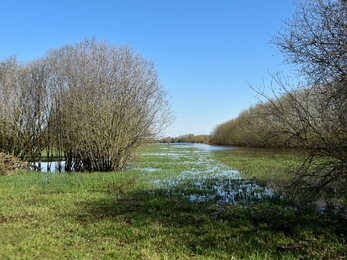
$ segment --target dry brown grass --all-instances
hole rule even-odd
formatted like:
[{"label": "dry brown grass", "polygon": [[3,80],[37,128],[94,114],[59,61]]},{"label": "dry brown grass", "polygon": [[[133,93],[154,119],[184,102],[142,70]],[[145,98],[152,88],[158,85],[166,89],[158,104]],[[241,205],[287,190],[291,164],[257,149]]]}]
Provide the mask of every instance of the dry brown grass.
[{"label": "dry brown grass", "polygon": [[15,173],[16,171],[21,170],[29,170],[30,166],[30,164],[21,160],[18,158],[12,155],[7,154],[2,152],[0,152],[0,175],[11,175]]}]

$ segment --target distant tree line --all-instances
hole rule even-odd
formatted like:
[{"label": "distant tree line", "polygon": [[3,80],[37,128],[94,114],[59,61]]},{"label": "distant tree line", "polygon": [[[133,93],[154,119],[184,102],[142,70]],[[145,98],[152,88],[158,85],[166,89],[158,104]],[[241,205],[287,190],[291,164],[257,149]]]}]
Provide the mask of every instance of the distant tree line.
[{"label": "distant tree line", "polygon": [[115,47],[105,42],[98,42],[93,38],[84,40],[74,45],[66,45],[61,48],[48,51],[44,58],[21,64],[14,56],[0,62],[0,151],[13,155],[27,161],[41,161],[43,156],[47,157],[49,161],[56,160],[65,161],[66,171],[111,171],[125,168],[135,155],[135,150],[148,139],[157,137],[172,121],[168,96],[161,84],[152,62],[147,61],[127,46]]},{"label": "distant tree line", "polygon": [[311,200],[323,196],[328,197],[337,194],[347,199],[347,47],[347,2],[342,0],[325,0],[309,1],[295,1],[296,11],[292,19],[284,22],[284,26],[272,41],[281,53],[285,55],[285,61],[298,67],[296,76],[301,82],[294,82],[280,74],[273,75],[272,95],[268,95],[260,89],[255,89],[260,97],[259,103],[244,111],[236,118],[216,126],[212,133],[212,142],[217,144],[251,146],[274,147],[285,147],[302,149],[308,152],[308,157],[297,171],[291,187],[293,193],[302,194],[307,199]]},{"label": "distant tree line", "polygon": [[181,135],[177,137],[166,137],[159,140],[159,142],[164,143],[179,143],[183,142],[194,143],[203,143],[207,144],[210,143],[210,135],[200,135],[188,134],[186,135]]},{"label": "distant tree line", "polygon": [[[273,92],[273,97],[267,96],[263,93],[259,93],[266,97],[265,101],[259,103],[244,111],[236,118],[223,123],[216,126],[211,135],[211,141],[216,144],[255,147],[267,147],[294,148],[316,150],[326,149],[329,145],[334,145],[330,148],[341,154],[344,152],[342,148],[347,147],[347,132],[345,127],[347,122],[346,106],[345,108],[346,100],[341,100],[341,95],[336,99],[332,100],[329,93],[332,89],[332,85],[318,86],[309,88],[293,89],[295,88],[288,89],[289,83],[284,81],[277,75],[277,82],[284,89],[286,93],[278,96]],[[342,145],[342,147],[336,146],[338,144]]]}]

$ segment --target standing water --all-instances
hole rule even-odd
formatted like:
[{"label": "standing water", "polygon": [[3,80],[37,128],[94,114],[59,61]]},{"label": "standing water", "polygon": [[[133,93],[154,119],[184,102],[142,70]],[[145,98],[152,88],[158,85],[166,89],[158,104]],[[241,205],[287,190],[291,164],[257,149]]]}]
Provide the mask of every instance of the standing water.
[{"label": "standing water", "polygon": [[147,153],[145,158],[147,163],[143,170],[145,171],[156,172],[157,177],[153,181],[154,185],[161,190],[165,190],[168,196],[184,196],[192,202],[205,202],[209,201],[216,204],[228,204],[251,203],[256,201],[265,200],[272,196],[272,192],[268,189],[245,179],[241,178],[239,172],[221,163],[214,158],[212,151],[219,150],[229,150],[233,152],[234,148],[192,143],[179,143],[177,144],[158,144],[159,148],[159,152]]}]

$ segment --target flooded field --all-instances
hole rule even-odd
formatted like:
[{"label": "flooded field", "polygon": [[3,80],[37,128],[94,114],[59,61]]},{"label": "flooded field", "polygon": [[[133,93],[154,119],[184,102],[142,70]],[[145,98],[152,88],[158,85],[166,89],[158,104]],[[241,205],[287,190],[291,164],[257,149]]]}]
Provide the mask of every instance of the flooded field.
[{"label": "flooded field", "polygon": [[0,259],[22,259],[25,251],[27,259],[37,259],[40,253],[41,259],[345,259],[347,255],[346,243],[347,227],[345,220],[308,206],[298,208],[294,201],[268,187],[266,180],[273,178],[279,178],[283,175],[288,156],[263,150],[254,150],[250,151],[197,144],[155,144],[148,146],[139,153],[137,161],[127,170],[112,172],[81,172],[61,173],[31,171],[9,176],[0,176],[0,198],[2,202],[0,209],[0,240],[4,241],[0,246]]},{"label": "flooded field", "polygon": [[[266,177],[271,176],[272,172],[277,172],[279,168],[277,167],[278,161],[277,155],[283,156],[284,151],[260,150],[218,146],[196,143],[176,143],[174,144],[153,144],[148,146],[144,151],[139,154],[139,158],[136,164],[132,166],[129,170],[137,171],[141,172],[142,179],[151,187],[153,197],[159,194],[169,197],[179,197],[187,200],[193,203],[208,202],[213,204],[246,205],[253,203],[265,202],[273,197],[276,187],[267,183],[255,180],[244,174],[241,176],[240,172],[229,165],[236,165],[238,170],[243,168],[237,163],[245,165],[250,162],[244,161],[246,157],[239,158],[237,162],[228,163],[223,163],[223,158],[234,158],[236,152],[246,152],[253,157],[258,157],[262,154],[266,155],[266,161],[271,164],[271,167],[258,163],[259,169],[251,169],[258,173],[265,172]],[[45,183],[52,178],[51,173],[64,172],[64,162],[42,162],[41,167],[42,175]],[[272,161],[268,159],[272,157]]]},{"label": "flooded field", "polygon": [[153,193],[166,191],[167,196],[184,196],[192,202],[211,202],[217,204],[247,204],[266,200],[272,196],[273,192],[267,188],[245,179],[241,178],[240,173],[236,170],[222,163],[215,159],[212,151],[221,150],[228,151],[232,153],[234,149],[229,147],[212,146],[204,144],[198,144],[183,143],[179,144],[158,144],[156,149],[152,152],[147,152],[142,160],[142,171],[152,174],[152,182],[155,187]]}]

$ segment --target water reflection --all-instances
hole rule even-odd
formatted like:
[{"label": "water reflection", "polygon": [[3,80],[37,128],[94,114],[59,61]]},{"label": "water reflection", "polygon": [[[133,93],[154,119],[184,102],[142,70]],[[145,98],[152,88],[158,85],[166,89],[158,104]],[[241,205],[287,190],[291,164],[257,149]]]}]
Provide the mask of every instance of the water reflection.
[{"label": "water reflection", "polygon": [[65,162],[61,161],[54,161],[52,162],[41,162],[40,165],[40,169],[39,167],[39,163],[37,162],[36,161],[35,165],[38,169],[38,171],[45,172],[53,172],[51,173],[58,172],[64,172],[65,170]]},{"label": "water reflection", "polygon": [[[198,143],[173,143],[165,146],[168,146],[173,145],[177,147],[184,148],[192,148],[201,149],[207,151],[225,150],[232,150],[236,149],[233,147],[221,146],[213,145]],[[166,144],[161,144],[164,145]]]},{"label": "water reflection", "polygon": [[179,143],[175,144],[161,144],[164,151],[166,152],[159,155],[165,159],[165,157],[173,159],[175,164],[179,164],[187,168],[183,170],[177,175],[171,176],[160,179],[156,179],[152,182],[159,188],[159,193],[167,189],[167,196],[183,196],[195,203],[200,202],[211,202],[217,204],[248,204],[253,202],[257,202],[265,200],[273,196],[272,190],[241,178],[239,172],[215,160],[210,152],[218,150],[235,150],[236,148],[232,147],[214,146],[205,144],[193,143]]},{"label": "water reflection", "polygon": [[183,179],[177,180],[156,180],[155,183],[160,187],[167,189],[167,195],[172,196],[184,196],[192,202],[211,202],[217,204],[249,204],[267,200],[273,196],[273,192],[269,189],[235,176],[235,178],[205,178],[193,180],[192,179],[188,180]]}]

